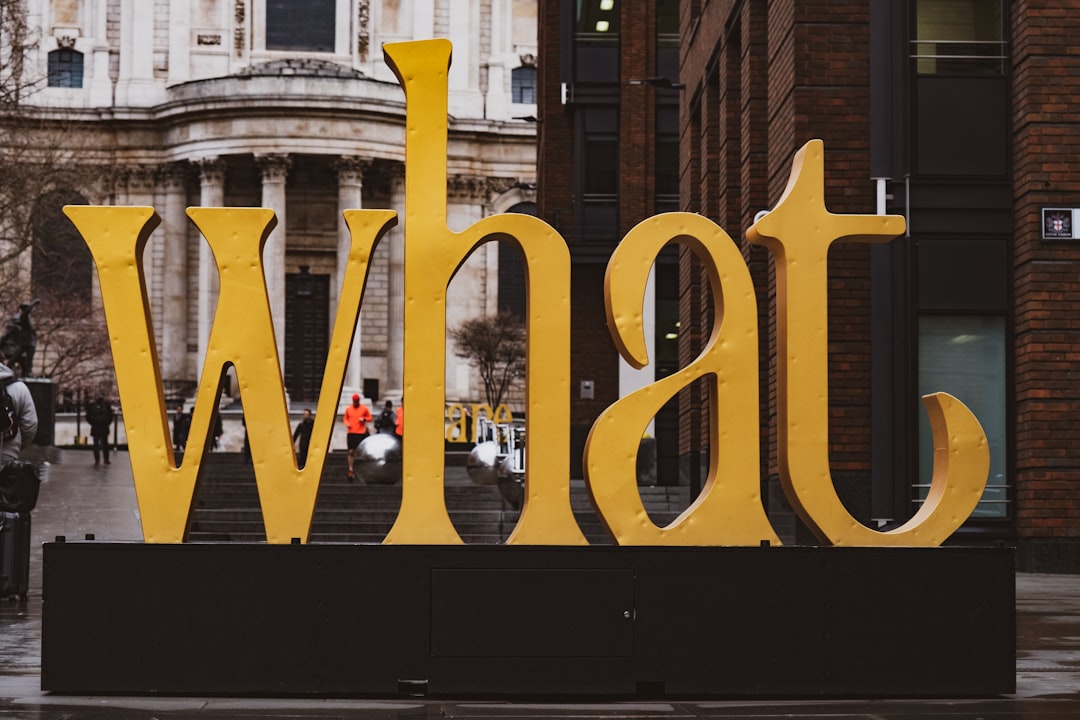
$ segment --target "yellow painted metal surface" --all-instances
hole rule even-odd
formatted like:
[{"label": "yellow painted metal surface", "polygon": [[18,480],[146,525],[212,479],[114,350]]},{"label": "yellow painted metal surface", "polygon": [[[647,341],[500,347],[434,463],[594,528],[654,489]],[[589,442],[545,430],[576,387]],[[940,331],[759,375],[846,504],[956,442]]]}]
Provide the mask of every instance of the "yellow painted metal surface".
[{"label": "yellow painted metal surface", "polygon": [[[590,432],[585,451],[585,471],[590,494],[605,527],[619,545],[758,545],[763,539],[777,545],[781,542],[766,517],[759,491],[758,356],[757,305],[751,277],[737,246],[723,229],[703,216],[690,213],[668,213],[647,219],[631,230],[612,254],[604,280],[608,326],[621,355],[637,369],[648,365],[642,313],[646,282],[656,256],[669,241],[679,241],[694,250],[710,279],[710,290],[716,315],[708,342],[698,358],[681,370],[621,398],[601,414]],[[709,383],[709,473],[700,495],[672,524],[661,529],[650,520],[637,489],[636,464],[639,442],[649,422],[662,407],[683,388],[704,377]]]},{"label": "yellow painted metal surface", "polygon": [[524,253],[528,291],[526,397],[526,425],[530,446],[538,450],[527,453],[524,506],[519,521],[508,539],[509,544],[587,544],[570,506],[569,465],[569,417],[570,256],[565,241],[553,228],[535,217],[516,214],[491,215],[459,233],[448,229],[446,216],[447,120],[447,77],[452,46],[445,39],[385,44],[385,58],[406,92],[406,109],[404,375],[404,406],[408,408],[408,439],[403,450],[403,484],[401,510],[385,542],[401,544],[456,544],[462,542],[447,513],[444,490],[444,452],[446,291],[451,278],[473,250],[491,240],[516,243]]},{"label": "yellow painted metal surface", "polygon": [[[239,382],[268,541],[308,540],[321,475],[373,251],[397,217],[389,209],[345,212],[352,239],[306,466],[296,467],[261,255],[275,221],[273,210],[257,208],[193,208],[188,211],[213,251],[222,282],[183,465],[175,465],[142,264],[145,244],[160,220],[152,208],[70,206],[64,209],[88,244],[97,266],[146,542],[182,542],[186,536],[223,371],[233,365]],[[698,255],[709,277],[716,317],[707,346],[691,365],[619,400],[598,417],[585,448],[585,469],[594,506],[617,543],[641,545],[749,545],[780,542],[764,514],[759,489],[757,306],[748,270],[735,243],[719,226],[694,213],[671,213],[648,219],[630,231],[611,257],[604,285],[609,327],[621,354],[637,368],[648,365],[641,310],[648,273],[660,249],[670,241],[685,244]],[[524,507],[509,544],[587,545],[570,506],[569,461],[570,256],[565,240],[536,217],[513,214],[489,216],[459,233],[448,229],[446,209],[448,41],[434,40],[385,45],[386,58],[406,92],[404,405],[409,407],[408,441],[404,447],[402,504],[387,544],[456,544],[462,542],[447,513],[444,491],[446,293],[448,284],[469,255],[486,241],[511,242],[523,252],[528,282],[526,413],[528,440]],[[864,527],[846,511],[834,490],[828,460],[827,262],[830,245],[838,241],[883,242],[904,232],[902,217],[830,214],[825,208],[823,144],[812,140],[795,156],[790,182],[777,207],[748,230],[748,240],[767,246],[776,258],[780,472],[786,494],[800,516],[824,542],[840,545],[940,545],[975,509],[988,479],[989,454],[982,428],[963,404],[945,393],[924,397],[935,441],[934,476],[927,501],[909,523],[885,533]],[[710,470],[701,495],[669,527],[657,527],[648,517],[636,487],[636,453],[644,429],[662,405],[683,388],[701,379],[710,384]]]},{"label": "yellow painted metal surface", "polygon": [[186,534],[224,369],[234,365],[245,410],[252,420],[247,427],[268,543],[287,543],[296,538],[307,541],[342,379],[358,314],[371,255],[378,240],[396,220],[392,210],[346,211],[352,242],[306,466],[302,471],[296,465],[261,256],[265,241],[276,222],[272,210],[257,208],[192,208],[187,211],[212,248],[220,277],[220,296],[209,340],[183,464],[175,466],[141,262],[145,242],[159,219],[151,208],[68,206],[65,210],[85,239],[97,264],[104,308],[109,329],[145,540],[149,542],[182,542]]},{"label": "yellow painted metal surface", "polygon": [[828,459],[828,276],[827,269],[828,251],[833,242],[886,242],[904,232],[904,218],[897,216],[861,215],[834,215],[826,210],[824,200],[824,150],[821,140],[812,140],[796,154],[787,187],[776,207],[747,230],[748,241],[768,247],[776,260],[777,332],[779,414],[778,419],[780,474],[786,494],[794,509],[821,541],[836,545],[891,545],[930,546],[939,545],[968,518],[983,491],[989,473],[989,451],[979,422],[962,403],[944,394],[923,399],[930,414],[935,444],[935,464],[930,498],[911,520],[894,530],[879,532],[863,525],[850,515],[835,492]]}]

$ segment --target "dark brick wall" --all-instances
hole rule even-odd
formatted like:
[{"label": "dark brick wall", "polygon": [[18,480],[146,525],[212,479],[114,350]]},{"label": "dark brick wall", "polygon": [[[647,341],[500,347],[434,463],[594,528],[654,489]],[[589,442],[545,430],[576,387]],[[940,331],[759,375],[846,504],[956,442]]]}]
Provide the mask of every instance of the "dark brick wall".
[{"label": "dark brick wall", "polygon": [[[748,247],[741,238],[756,212],[776,203],[787,182],[792,154],[812,137],[825,140],[826,206],[835,213],[867,213],[875,211],[869,157],[869,0],[683,1],[682,12],[680,168],[681,209],[701,213],[721,224],[741,247],[754,279],[759,306],[761,377],[762,477],[772,504],[785,505],[776,492],[775,282],[773,262],[765,250]],[[1080,378],[1072,368],[1080,358],[1080,243],[1040,241],[1040,209],[1047,206],[1080,207],[1080,172],[1074,158],[1080,148],[1080,61],[1074,38],[1080,37],[1080,16],[1060,4],[1044,0],[1011,1],[1013,218],[1010,412],[1014,421],[1010,459],[1021,567],[1066,570],[1080,554]],[[830,254],[830,458],[840,494],[856,516],[866,520],[870,454],[869,248],[839,243]],[[540,208],[542,216],[564,231],[571,227],[573,114],[559,103],[558,0],[540,0],[541,85]],[[630,152],[631,142],[650,142],[653,91],[640,87],[626,88],[620,119],[623,126],[620,231],[651,214],[651,153]],[[711,318],[707,282],[691,252],[680,252],[680,359],[684,366],[697,356],[709,334]],[[590,304],[602,272],[595,269],[575,269],[575,344],[609,345],[588,357],[574,357],[574,394],[580,373],[603,373],[600,358],[611,352],[608,372],[616,372],[608,337],[576,329],[595,322],[597,307]],[[684,477],[700,472],[708,430],[706,382],[680,392],[680,456]],[[651,43],[624,40],[623,78],[649,74]],[[573,423],[584,429],[590,414],[606,407],[608,386],[597,384],[597,408],[575,405]],[[649,22],[625,15],[626,38],[651,32]]]},{"label": "dark brick wall", "polygon": [[[643,12],[638,3],[621,3],[619,91],[619,173],[618,227],[612,230],[620,237],[643,220],[655,214],[655,128],[657,88],[644,84],[629,85],[629,80],[656,77],[656,25],[654,12]],[[541,60],[538,71],[539,101],[538,209],[541,217],[560,231],[572,248],[583,238],[574,237],[579,219],[574,217],[575,138],[575,105],[561,103],[561,82],[570,76],[560,68],[561,53],[567,52],[560,39],[560,0],[539,0],[539,43]],[[618,399],[618,355],[607,328],[603,291],[606,266],[601,260],[575,258],[572,273],[571,402],[572,472],[580,474],[580,452],[589,429],[600,413]],[[582,380],[594,382],[594,398],[590,400],[579,397]]]},{"label": "dark brick wall", "polygon": [[[1042,206],[1080,207],[1080,99],[1080,58],[1075,41],[1080,34],[1080,18],[1074,9],[1049,1],[1016,1],[1012,6],[1013,80],[1013,172],[1015,236],[1013,259],[1015,378],[1015,467],[1017,531],[1020,538],[1041,538],[1028,555],[1051,554],[1059,558],[1073,558],[1072,569],[1080,572],[1076,550],[1062,553],[1058,547],[1080,536],[1080,381],[1075,369],[1080,358],[1080,246],[1072,242],[1044,242],[1039,238]],[[1032,558],[1031,566],[1047,570],[1047,564]]]},{"label": "dark brick wall", "polygon": [[[705,6],[683,50],[681,78],[687,85],[686,115],[701,114],[695,139],[684,124],[683,168],[697,166],[698,198],[684,196],[684,209],[700,212],[721,223],[741,247],[755,282],[759,307],[761,373],[762,479],[777,478],[776,449],[775,335],[774,268],[769,254],[740,240],[756,213],[775,204],[787,183],[793,153],[811,138],[822,138],[826,148],[826,204],[836,213],[873,213],[874,200],[869,168],[869,16],[867,3],[782,0],[770,3],[713,3]],[[869,255],[867,247],[837,245],[830,254],[830,455],[839,491],[853,513],[866,520],[869,514],[865,488],[870,471],[870,378]],[[706,437],[707,418],[691,393],[686,393],[683,428]],[[697,301],[698,312],[684,312],[684,333],[688,322],[701,326],[704,316]],[[681,277],[705,282],[686,265]],[[776,493],[764,492],[772,505],[778,502]],[[684,357],[694,349],[687,338]],[[681,445],[692,454],[693,445]]]}]

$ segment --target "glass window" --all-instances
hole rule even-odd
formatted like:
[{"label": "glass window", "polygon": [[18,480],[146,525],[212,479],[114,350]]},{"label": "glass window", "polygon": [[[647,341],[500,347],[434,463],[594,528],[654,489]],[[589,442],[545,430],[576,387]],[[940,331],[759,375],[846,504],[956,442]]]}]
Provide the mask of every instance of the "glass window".
[{"label": "glass window", "polygon": [[619,0],[577,0],[575,32],[579,35],[594,35],[597,41],[609,37],[616,40],[619,32]]},{"label": "glass window", "polygon": [[1002,0],[917,0],[915,24],[916,28],[912,51],[917,73],[921,75],[1004,75],[1006,59]]},{"label": "glass window", "polygon": [[599,133],[588,133],[585,140],[585,177],[584,190],[586,194],[592,195],[599,194],[612,195],[618,193],[618,139],[615,134]]},{"label": "glass window", "polygon": [[679,156],[678,133],[678,108],[674,106],[659,106],[656,111],[655,162],[656,180],[655,191],[658,199],[677,198],[679,191]]},{"label": "glass window", "polygon": [[582,193],[587,196],[595,195],[613,196],[618,193],[618,132],[619,120],[617,108],[606,106],[595,106],[584,109],[582,114],[584,151],[583,160]]},{"label": "glass window", "polygon": [[[1005,320],[1001,317],[971,316],[922,316],[919,322],[919,396],[935,392],[946,392],[962,401],[978,419],[987,437],[990,450],[990,472],[986,490],[972,517],[1003,518],[1009,516],[1006,467],[1006,416]],[[933,463],[933,448],[929,422],[924,411],[919,413],[919,479],[915,495],[916,503],[925,499],[932,475]]]},{"label": "glass window", "polygon": [[337,0],[266,0],[266,47],[270,50],[290,50],[320,52],[333,52],[335,48],[335,21]]},{"label": "glass window", "polygon": [[58,49],[48,53],[47,82],[48,87],[77,88],[83,88],[83,53],[70,49]]},{"label": "glass window", "polygon": [[659,40],[663,42],[678,43],[679,35],[679,0],[657,0],[656,7],[656,27]]},{"label": "glass window", "polygon": [[519,67],[512,70],[512,102],[526,104],[536,104],[536,83],[537,73],[535,68],[531,67]]}]

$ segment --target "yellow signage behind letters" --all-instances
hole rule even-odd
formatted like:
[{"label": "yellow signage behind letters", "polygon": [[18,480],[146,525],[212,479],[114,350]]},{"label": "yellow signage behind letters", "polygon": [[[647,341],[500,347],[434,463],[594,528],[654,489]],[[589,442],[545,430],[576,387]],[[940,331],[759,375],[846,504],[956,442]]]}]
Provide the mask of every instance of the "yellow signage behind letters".
[{"label": "yellow signage behind letters", "polygon": [[[190,208],[188,213],[212,249],[221,279],[220,296],[202,373],[187,451],[179,468],[173,455],[142,265],[145,242],[160,220],[151,207],[65,207],[87,243],[97,265],[146,542],[176,543],[185,540],[223,371],[233,365],[240,384],[268,543],[307,542],[331,431],[372,254],[379,240],[397,220],[389,210],[346,210],[351,244],[306,466],[296,467],[262,261],[262,249],[275,221],[273,210],[257,208]],[[749,272],[734,242],[718,225],[693,213],[670,213],[648,219],[629,232],[612,256],[604,283],[608,323],[621,354],[636,367],[648,365],[641,317],[644,283],[659,250],[670,242],[686,244],[699,258],[708,274],[716,317],[706,349],[689,366],[617,401],[595,423],[584,451],[587,483],[596,511],[617,543],[643,545],[756,545],[763,540],[780,543],[764,512],[759,491],[757,307]],[[564,238],[539,218],[513,214],[490,216],[457,233],[446,222],[446,198],[448,40],[386,44],[385,55],[406,93],[404,401],[409,442],[404,445],[402,504],[385,543],[460,544],[444,500],[443,452],[447,432],[445,390],[446,289],[453,275],[475,248],[488,241],[513,242],[524,253],[528,287],[525,503],[510,544],[587,545],[570,506],[569,457],[570,254]],[[830,214],[823,205],[823,145],[812,140],[796,156],[788,187],[776,208],[747,231],[749,241],[766,245],[776,258],[779,338],[778,385],[781,472],[784,488],[795,510],[826,544],[938,545],[964,522],[982,495],[990,467],[986,439],[976,419],[959,401],[942,393],[925,398],[935,441],[935,470],[927,502],[906,525],[883,534],[861,525],[841,506],[828,467],[827,252],[834,241],[887,241],[904,231],[903,217]],[[700,379],[710,383],[710,469],[702,494],[668,527],[658,528],[647,516],[636,487],[635,459],[642,431],[661,406],[685,386]]]}]

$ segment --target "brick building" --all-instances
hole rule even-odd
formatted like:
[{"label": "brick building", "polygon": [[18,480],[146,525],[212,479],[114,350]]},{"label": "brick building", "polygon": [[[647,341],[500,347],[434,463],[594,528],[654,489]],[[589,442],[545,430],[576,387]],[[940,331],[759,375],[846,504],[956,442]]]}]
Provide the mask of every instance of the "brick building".
[{"label": "brick building", "polygon": [[[835,483],[850,512],[866,524],[890,526],[909,519],[922,501],[932,465],[928,425],[918,397],[942,389],[967,403],[984,427],[991,449],[990,479],[982,501],[954,541],[1017,541],[1019,567],[1030,570],[1080,570],[1080,457],[1074,447],[1080,419],[1075,400],[1080,389],[1070,367],[1077,352],[1078,296],[1071,286],[1080,267],[1080,251],[1071,237],[1071,208],[1080,204],[1080,178],[1067,153],[1080,139],[1072,91],[1080,76],[1080,56],[1071,42],[1080,20],[1058,4],[1001,0],[789,1],[772,3],[683,1],[681,11],[681,176],[681,209],[701,212],[741,239],[757,213],[774,205],[785,187],[793,153],[812,137],[825,141],[826,206],[834,213],[887,213],[907,216],[908,234],[886,245],[835,245],[829,257],[829,454]],[[761,338],[762,476],[771,515],[781,530],[787,507],[776,478],[775,314],[773,265],[766,251],[740,241],[758,290]],[[685,254],[681,265],[682,359],[696,354],[709,312],[703,301],[700,268]],[[680,406],[682,459],[702,457],[704,386],[685,391]],[[785,540],[814,541],[806,529],[793,522],[781,534]],[[700,463],[690,462],[691,473],[701,477]]]},{"label": "brick building", "polygon": [[[603,314],[602,279],[611,248],[644,217],[677,207],[712,218],[738,243],[755,283],[758,307],[762,495],[783,542],[816,543],[816,538],[793,516],[778,479],[775,269],[768,251],[743,239],[757,214],[774,206],[785,188],[794,152],[814,137],[825,141],[825,205],[834,213],[904,215],[908,234],[879,246],[837,243],[829,254],[829,457],[833,481],[849,512],[868,526],[892,528],[908,520],[922,503],[932,468],[928,423],[918,397],[938,389],[959,397],[980,418],[991,448],[988,490],[954,542],[1017,542],[1019,565],[1028,570],[1080,570],[1080,458],[1072,448],[1080,423],[1075,401],[1080,390],[1072,373],[1079,298],[1068,286],[1080,268],[1070,209],[1080,205],[1080,180],[1066,154],[1080,136],[1071,98],[1080,73],[1080,57],[1070,43],[1080,20],[1057,4],[1000,0],[781,1],[673,0],[644,6],[608,0],[540,2],[538,208],[567,239],[573,253],[573,458],[595,416],[625,392]],[[694,255],[681,247],[656,267],[656,376],[688,364],[701,350],[713,326],[706,279]],[[662,482],[677,482],[697,491],[708,477],[708,381],[688,386],[657,418]],[[677,334],[678,358],[664,358],[665,338]],[[677,187],[667,151],[678,143]],[[679,429],[666,433],[665,412]]]},{"label": "brick building", "polygon": [[[598,414],[622,396],[677,368],[677,266],[674,248],[655,267],[653,289],[645,305],[645,321],[649,332],[651,365],[636,373],[620,360],[606,327],[603,293],[606,264],[619,239],[638,222],[658,213],[678,209],[678,0],[638,4],[605,0],[543,0],[539,3],[538,132],[539,139],[537,204],[540,216],[555,227],[568,242],[572,256],[571,445],[572,473],[580,478],[582,450],[589,431]],[[658,483],[678,483],[676,402],[672,401],[660,412],[647,433],[656,438]]]}]

